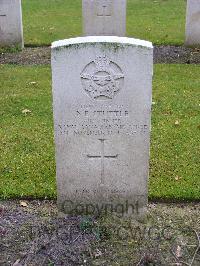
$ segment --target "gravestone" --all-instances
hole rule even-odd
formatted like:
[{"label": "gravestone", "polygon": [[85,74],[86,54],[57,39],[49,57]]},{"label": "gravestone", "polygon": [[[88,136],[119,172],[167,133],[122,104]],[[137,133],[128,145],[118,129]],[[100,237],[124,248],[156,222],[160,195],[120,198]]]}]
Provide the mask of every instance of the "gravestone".
[{"label": "gravestone", "polygon": [[188,0],[187,3],[186,23],[186,37],[185,44],[188,46],[200,46],[200,0]]},{"label": "gravestone", "polygon": [[95,37],[83,37],[54,42],[52,46],[53,103],[56,151],[58,201],[59,211],[76,215],[79,209],[83,214],[105,212],[109,207],[109,211],[129,215],[142,216],[145,212],[147,201],[147,186],[149,163],[150,122],[153,56],[153,48],[150,42],[127,38],[117,37],[93,36]]},{"label": "gravestone", "polygon": [[22,16],[21,4],[21,0],[0,0],[0,47],[13,46],[17,46],[22,49],[24,45],[23,40]]},{"label": "gravestone", "polygon": [[109,36],[126,36],[126,0],[82,0],[83,22],[83,32],[85,36],[96,36],[100,35]]}]

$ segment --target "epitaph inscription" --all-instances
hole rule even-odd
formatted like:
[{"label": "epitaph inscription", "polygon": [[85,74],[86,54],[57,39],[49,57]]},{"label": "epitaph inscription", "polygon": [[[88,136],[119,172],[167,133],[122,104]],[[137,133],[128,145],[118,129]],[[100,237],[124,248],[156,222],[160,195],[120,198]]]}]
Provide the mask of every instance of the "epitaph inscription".
[{"label": "epitaph inscription", "polygon": [[91,62],[86,66],[81,74],[82,84],[84,89],[88,94],[90,97],[96,100],[102,100],[113,99],[117,92],[119,92],[122,87],[123,87],[124,75],[122,71],[118,65],[110,60],[106,55],[102,56],[98,56],[95,60]]}]

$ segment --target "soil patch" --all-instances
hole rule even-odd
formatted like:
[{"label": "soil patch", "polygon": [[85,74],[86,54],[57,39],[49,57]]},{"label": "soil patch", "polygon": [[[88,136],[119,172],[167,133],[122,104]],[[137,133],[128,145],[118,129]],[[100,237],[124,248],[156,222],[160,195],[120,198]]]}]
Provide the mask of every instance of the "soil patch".
[{"label": "soil patch", "polygon": [[50,47],[43,47],[31,48],[27,47],[29,48],[24,48],[22,51],[14,53],[1,53],[0,56],[0,64],[7,64],[26,65],[47,65],[51,63],[51,51]]},{"label": "soil patch", "polygon": [[[200,49],[196,49],[188,48],[180,46],[181,47],[173,46],[154,46],[154,63],[179,64],[200,64]],[[28,65],[45,65],[50,64],[50,59],[51,55],[50,47],[39,47],[35,48],[25,48],[23,51],[15,53],[0,53],[0,64],[5,64]]]},{"label": "soil patch", "polygon": [[101,217],[58,217],[56,205],[55,201],[17,201],[4,201],[0,202],[0,265],[12,265],[16,266],[29,265],[120,265],[136,265],[140,266],[149,265],[190,265],[195,266],[200,265],[199,233],[200,223],[200,204],[149,204],[147,218],[145,222],[134,221],[133,219],[115,217],[111,216]]},{"label": "soil patch", "polygon": [[154,63],[158,63],[175,64],[200,64],[200,49],[196,49],[188,48],[181,46],[180,47],[174,46],[155,46],[154,49]]}]

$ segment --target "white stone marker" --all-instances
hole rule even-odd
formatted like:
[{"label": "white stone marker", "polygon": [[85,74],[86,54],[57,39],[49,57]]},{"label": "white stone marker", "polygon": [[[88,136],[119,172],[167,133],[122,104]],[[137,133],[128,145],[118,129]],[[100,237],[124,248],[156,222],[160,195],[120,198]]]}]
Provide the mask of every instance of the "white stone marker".
[{"label": "white stone marker", "polygon": [[126,36],[126,0],[82,0],[83,22],[83,32],[85,36],[96,36],[100,35],[109,36]]},{"label": "white stone marker", "polygon": [[99,37],[83,37],[54,42],[52,48],[53,99],[55,132],[56,152],[58,199],[58,205],[61,212],[75,214],[81,209],[83,213],[104,212],[109,208],[114,212],[131,215],[140,216],[144,213],[147,201],[147,186],[149,162],[150,122],[152,85],[153,52],[152,43],[134,39],[118,37]]},{"label": "white stone marker", "polygon": [[185,44],[188,46],[200,46],[200,0],[188,0],[187,3],[186,25],[186,37]]},{"label": "white stone marker", "polygon": [[22,19],[21,0],[0,0],[0,47],[9,46],[17,46],[21,48],[23,48],[24,44],[23,39],[23,32]]}]

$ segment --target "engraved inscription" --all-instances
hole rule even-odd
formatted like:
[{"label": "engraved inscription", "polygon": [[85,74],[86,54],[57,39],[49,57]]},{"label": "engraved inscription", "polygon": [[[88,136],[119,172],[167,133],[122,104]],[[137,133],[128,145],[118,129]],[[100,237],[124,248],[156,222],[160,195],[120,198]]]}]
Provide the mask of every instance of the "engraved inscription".
[{"label": "engraved inscription", "polygon": [[106,138],[107,136],[122,135],[136,136],[140,135],[149,134],[150,129],[148,123],[145,121],[138,120],[136,115],[135,119],[131,120],[129,119],[132,114],[128,106],[118,105],[112,105],[112,107],[108,105],[104,105],[98,108],[90,104],[91,105],[83,105],[74,107],[72,112],[73,120],[67,121],[63,124],[56,125],[56,130],[57,134],[61,135],[63,134],[69,137],[71,136],[75,137],[82,136],[99,136],[99,138]]},{"label": "engraved inscription", "polygon": [[120,120],[115,122],[113,121],[108,121],[106,124],[106,121],[103,125],[103,120],[101,125],[96,124],[91,120],[87,120],[89,121],[84,124],[70,124],[60,125],[62,124],[57,125],[57,134],[61,135],[72,136],[97,136],[101,137],[119,135],[126,135],[133,136],[147,134],[149,133],[149,129],[148,125],[144,124],[123,124]]},{"label": "engraved inscription", "polygon": [[97,5],[97,16],[102,17],[106,17],[111,16],[111,9],[112,1],[110,0],[98,0]]},{"label": "engraved inscription", "polygon": [[86,156],[90,159],[101,159],[101,185],[104,185],[105,184],[105,180],[104,165],[104,160],[107,159],[117,159],[119,155],[120,154],[112,155],[105,155],[104,148],[105,143],[106,139],[99,139],[99,140],[101,143],[101,155],[88,155]]},{"label": "engraved inscription", "polygon": [[101,56],[99,56],[93,61],[88,64],[84,69],[81,74],[82,85],[84,89],[90,97],[96,100],[106,100],[113,99],[116,94],[122,89],[124,81],[124,75],[121,69],[117,64],[113,62],[105,55]]}]

